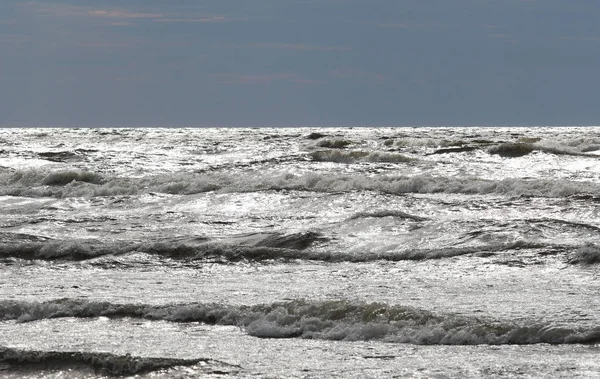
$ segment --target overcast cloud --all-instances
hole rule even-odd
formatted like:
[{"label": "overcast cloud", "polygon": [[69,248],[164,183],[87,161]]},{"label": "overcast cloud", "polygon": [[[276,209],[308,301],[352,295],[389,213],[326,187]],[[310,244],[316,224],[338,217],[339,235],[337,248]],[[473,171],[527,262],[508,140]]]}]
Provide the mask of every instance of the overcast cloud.
[{"label": "overcast cloud", "polygon": [[600,125],[600,22],[600,1],[594,0],[145,0],[110,1],[78,0],[29,1],[3,0],[0,5],[0,126],[172,126],[431,125]]}]

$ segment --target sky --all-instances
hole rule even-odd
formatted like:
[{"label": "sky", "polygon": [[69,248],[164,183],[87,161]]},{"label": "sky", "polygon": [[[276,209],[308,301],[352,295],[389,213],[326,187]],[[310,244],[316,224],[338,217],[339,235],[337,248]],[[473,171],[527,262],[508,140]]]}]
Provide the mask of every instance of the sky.
[{"label": "sky", "polygon": [[600,125],[600,0],[49,0],[1,0],[0,5],[0,126],[309,126]]}]

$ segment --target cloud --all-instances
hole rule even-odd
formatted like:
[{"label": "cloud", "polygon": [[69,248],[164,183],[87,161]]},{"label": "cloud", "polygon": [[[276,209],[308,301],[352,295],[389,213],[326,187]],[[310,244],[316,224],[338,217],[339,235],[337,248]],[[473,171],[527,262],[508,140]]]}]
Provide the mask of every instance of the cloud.
[{"label": "cloud", "polygon": [[574,36],[566,36],[564,37],[560,37],[559,40],[573,41],[592,42],[600,42],[600,37],[594,37]]},{"label": "cloud", "polygon": [[96,17],[103,17],[125,19],[159,19],[165,17],[162,13],[131,12],[124,10],[89,10],[87,13],[88,15]]},{"label": "cloud", "polygon": [[136,21],[141,21],[146,20],[151,22],[174,23],[207,23],[229,21],[229,19],[219,15],[189,12],[172,12],[152,11],[127,8],[98,8],[89,6],[54,3],[47,4],[34,1],[31,1],[23,4],[38,14],[43,16],[88,18],[100,20],[106,20],[110,25],[117,26],[127,26],[135,24]]},{"label": "cloud", "polygon": [[360,71],[349,69],[336,69],[331,72],[332,76],[339,79],[348,79],[364,81],[372,83],[381,83],[385,82],[386,78],[383,74],[378,73],[374,72],[368,72]]},{"label": "cloud", "polygon": [[109,25],[114,26],[129,26],[133,25],[133,23],[129,21],[113,21],[109,23]]},{"label": "cloud", "polygon": [[25,7],[39,15],[43,16],[54,17],[68,17],[85,16],[87,12],[85,7],[65,4],[55,3],[41,3],[34,1],[30,1],[21,5]]},{"label": "cloud", "polygon": [[87,12],[89,16],[124,20],[141,19],[147,19],[155,22],[170,23],[202,23],[223,22],[228,20],[224,17],[220,16],[192,17],[175,17],[176,15],[169,15],[162,13],[138,12],[123,10],[91,10]]},{"label": "cloud", "polygon": [[353,50],[349,47],[329,46],[324,46],[299,43],[301,44],[287,43],[279,43],[263,42],[247,45],[250,47],[265,49],[278,49],[285,50],[308,51],[349,51]]},{"label": "cloud", "polygon": [[228,21],[228,19],[222,16],[216,16],[212,17],[189,18],[158,18],[153,21],[159,22],[171,23],[204,23],[221,22]]},{"label": "cloud", "polygon": [[402,22],[398,23],[377,23],[374,25],[380,28],[391,29],[426,29],[443,27],[444,25],[439,23],[431,22],[420,23],[408,22]]},{"label": "cloud", "polygon": [[19,34],[0,34],[0,44],[20,44],[27,43],[32,41],[32,38],[30,36]]},{"label": "cloud", "polygon": [[518,43],[519,41],[513,36],[509,34],[501,33],[494,33],[489,35],[490,38],[502,40],[503,42],[512,43]]},{"label": "cloud", "polygon": [[119,42],[85,42],[75,45],[79,47],[100,48],[129,48],[133,45],[131,43]]},{"label": "cloud", "polygon": [[403,23],[381,23],[379,24],[375,24],[379,27],[384,28],[397,28],[402,29],[411,28],[411,25]]},{"label": "cloud", "polygon": [[226,84],[242,84],[246,85],[269,84],[276,82],[290,82],[300,84],[320,84],[325,83],[325,81],[312,79],[303,78],[296,74],[288,73],[272,73],[268,74],[220,74],[214,75],[218,82]]}]

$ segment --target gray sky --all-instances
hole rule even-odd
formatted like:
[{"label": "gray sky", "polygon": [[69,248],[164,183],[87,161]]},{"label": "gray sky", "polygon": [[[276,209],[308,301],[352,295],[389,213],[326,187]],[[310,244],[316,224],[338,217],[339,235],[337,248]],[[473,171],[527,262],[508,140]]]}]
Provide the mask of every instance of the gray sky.
[{"label": "gray sky", "polygon": [[399,126],[424,125],[600,125],[600,0],[103,0],[1,0],[0,11],[0,126],[223,126],[378,125]]}]

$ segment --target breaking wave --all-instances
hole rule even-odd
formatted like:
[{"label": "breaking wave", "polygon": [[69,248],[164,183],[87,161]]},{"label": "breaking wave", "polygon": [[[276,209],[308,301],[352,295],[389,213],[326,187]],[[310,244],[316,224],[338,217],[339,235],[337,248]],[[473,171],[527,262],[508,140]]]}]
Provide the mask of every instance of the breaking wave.
[{"label": "breaking wave", "polygon": [[343,139],[322,139],[324,140],[319,140],[316,145],[320,147],[342,149],[346,147],[352,143],[353,142]]},{"label": "breaking wave", "polygon": [[315,243],[327,240],[318,233],[310,232],[292,234],[270,233],[258,233],[234,236],[227,240],[221,241],[211,240],[201,237],[174,238],[148,242],[116,241],[104,241],[96,239],[87,239],[57,240],[38,238],[15,233],[16,240],[11,240],[10,233],[0,234],[0,258],[6,258],[10,257],[24,259],[55,260],[83,260],[108,255],[119,255],[136,252],[140,252],[173,258],[209,259],[217,257],[226,259],[230,261],[238,261],[243,259],[256,260],[261,260],[285,258],[292,259],[301,259],[303,255],[299,252]]},{"label": "breaking wave", "polygon": [[13,370],[24,369],[61,369],[82,366],[87,367],[106,375],[119,376],[141,374],[161,369],[171,368],[177,366],[191,366],[201,363],[221,363],[207,359],[181,359],[169,358],[137,357],[129,355],[118,355],[107,353],[85,352],[41,351],[31,350],[23,350],[4,347],[0,347],[0,364],[3,364],[3,369]]},{"label": "breaking wave", "polygon": [[415,221],[423,221],[428,220],[427,218],[406,213],[406,212],[394,210],[379,210],[381,211],[365,212],[361,212],[356,214],[349,218],[351,220],[363,218],[370,218],[368,217],[376,218],[391,217],[401,219],[407,219]]},{"label": "breaking wave", "polygon": [[356,262],[422,260],[447,258],[471,254],[481,254],[487,256],[509,250],[545,248],[556,249],[557,246],[542,243],[519,240],[514,242],[462,247],[445,247],[426,249],[397,249],[383,252],[367,251],[362,252],[319,249],[310,249],[311,245],[328,242],[327,238],[313,232],[292,234],[262,233],[232,237],[228,240],[210,240],[200,237],[176,238],[141,243],[128,241],[115,242],[94,240],[50,240],[35,242],[0,242],[0,258],[14,258],[32,260],[85,260],[103,256],[133,253],[145,253],[167,258],[193,260],[206,260],[214,262],[224,262],[286,260],[297,260],[335,262]]},{"label": "breaking wave", "polygon": [[14,319],[25,322],[41,319],[63,317],[128,317],[177,322],[199,322],[222,325],[234,325],[243,329],[249,335],[261,338],[295,338],[356,341],[378,340],[389,342],[429,345],[526,344],[546,343],[557,344],[600,343],[600,327],[577,328],[546,323],[521,324],[448,314],[440,314],[417,308],[376,303],[355,302],[346,300],[324,301],[307,301],[303,300],[251,306],[235,306],[216,304],[190,304],[157,306],[133,304],[118,304],[83,300],[61,299],[42,303],[11,301],[0,301],[0,319]]},{"label": "breaking wave", "polygon": [[536,142],[529,142],[526,140],[523,141],[515,142],[507,142],[487,148],[490,154],[496,154],[505,157],[519,157],[527,155],[534,151],[539,151],[550,154],[575,156],[592,157],[598,157],[594,155],[587,154],[587,152],[597,150],[595,146],[585,145],[578,148],[567,146],[560,146],[554,143],[546,142],[538,142],[534,140]]},{"label": "breaking wave", "polygon": [[570,263],[596,264],[600,264],[600,246],[593,244],[589,243],[577,249],[576,248]]},{"label": "breaking wave", "polygon": [[478,149],[478,147],[474,146],[462,146],[458,147],[454,147],[438,149],[430,153],[426,154],[427,155],[435,155],[442,154],[455,153],[468,152],[473,151]]},{"label": "breaking wave", "polygon": [[404,163],[417,160],[416,159],[398,153],[380,152],[370,152],[357,150],[353,151],[327,150],[320,150],[312,153],[312,159],[315,161],[326,162],[345,163],[349,164],[358,162],[389,163]]},{"label": "breaking wave", "polygon": [[299,175],[283,172],[244,171],[233,174],[220,172],[212,173],[189,173],[167,174],[137,178],[104,177],[98,174],[80,171],[67,171],[47,172],[39,170],[30,170],[0,173],[0,195],[35,197],[86,197],[132,195],[152,192],[187,195],[212,191],[229,192],[248,192],[268,190],[289,190],[331,192],[369,190],[392,194],[423,193],[494,194],[503,194],[513,196],[561,197],[586,194],[600,195],[600,185],[591,182],[560,180],[535,180],[515,178],[500,180],[489,180],[472,177],[444,177],[425,175],[405,176],[321,173],[310,173]]},{"label": "breaking wave", "polygon": [[506,143],[491,147],[487,150],[491,154],[495,154],[499,155],[503,157],[520,157],[528,154],[535,150],[533,143],[518,142],[510,143]]}]

